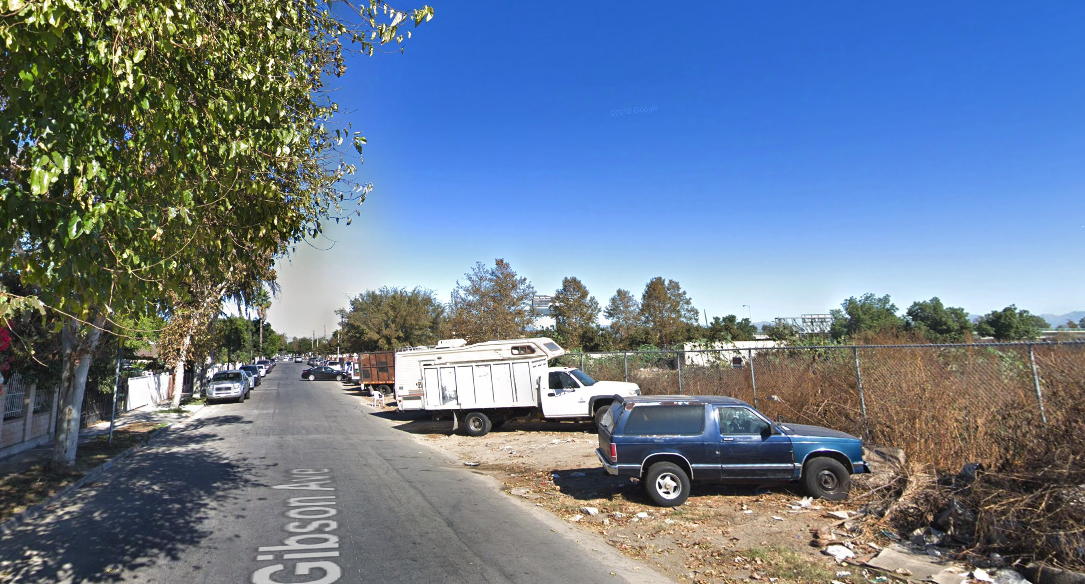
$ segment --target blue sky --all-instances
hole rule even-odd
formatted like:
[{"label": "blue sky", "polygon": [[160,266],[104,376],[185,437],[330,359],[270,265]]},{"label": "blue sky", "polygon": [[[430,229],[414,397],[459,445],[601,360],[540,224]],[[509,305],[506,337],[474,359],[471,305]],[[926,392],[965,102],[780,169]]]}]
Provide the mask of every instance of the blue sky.
[{"label": "blue sky", "polygon": [[760,2],[646,3],[436,2],[434,20],[414,30],[404,53],[351,58],[335,95],[344,116],[369,139],[359,177],[376,185],[351,226],[334,226],[278,265],[282,293],[268,316],[273,326],[291,336],[330,333],[349,297],[380,286],[431,288],[442,301],[476,262],[504,258],[541,293],[552,293],[566,276],[578,276],[603,306],[619,287],[639,294],[655,275],[679,281],[697,308],[713,316],[752,314],[755,321],[829,311],[851,295],[890,294],[900,309],[933,296],[978,315],[1013,303],[1039,314],[1085,309],[1082,257],[1085,229],[1085,78],[1080,71],[1085,48],[1085,2],[955,2],[859,3]]}]

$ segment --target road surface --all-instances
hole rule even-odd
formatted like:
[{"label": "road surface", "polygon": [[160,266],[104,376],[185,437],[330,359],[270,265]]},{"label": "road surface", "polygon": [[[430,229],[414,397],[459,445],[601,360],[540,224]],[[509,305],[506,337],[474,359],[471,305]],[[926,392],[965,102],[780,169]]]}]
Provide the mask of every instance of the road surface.
[{"label": "road surface", "polygon": [[300,381],[301,364],[280,363],[244,403],[210,405],[188,423],[170,431],[108,470],[95,482],[62,499],[58,505],[0,538],[0,582],[287,583],[377,582],[386,583],[570,583],[661,582],[663,578],[623,557],[600,540],[500,492],[492,479],[477,474],[376,417],[362,398],[335,381]]}]

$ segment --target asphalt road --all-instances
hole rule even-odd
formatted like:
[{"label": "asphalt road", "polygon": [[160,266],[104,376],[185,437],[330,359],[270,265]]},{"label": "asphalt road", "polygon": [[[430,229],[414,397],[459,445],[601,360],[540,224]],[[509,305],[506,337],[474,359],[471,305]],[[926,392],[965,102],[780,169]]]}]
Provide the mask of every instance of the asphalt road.
[{"label": "asphalt road", "polygon": [[98,480],[61,500],[54,508],[0,538],[0,582],[123,582],[176,583],[277,582],[488,583],[659,582],[665,579],[617,553],[605,543],[500,492],[494,479],[480,475],[390,426],[337,381],[300,381],[301,364],[283,363],[274,369],[246,403],[210,405],[185,425],[171,430],[104,473]]}]

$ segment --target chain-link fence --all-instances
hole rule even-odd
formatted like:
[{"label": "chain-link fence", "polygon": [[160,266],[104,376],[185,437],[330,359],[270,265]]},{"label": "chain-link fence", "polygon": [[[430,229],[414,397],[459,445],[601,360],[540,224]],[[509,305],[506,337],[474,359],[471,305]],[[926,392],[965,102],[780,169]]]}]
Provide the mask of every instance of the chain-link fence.
[{"label": "chain-link fence", "polygon": [[562,358],[563,365],[578,367],[597,379],[628,380],[639,384],[644,394],[724,395],[740,398],[780,421],[828,426],[862,436],[867,442],[904,448],[912,460],[948,469],[973,460],[996,466],[1042,435],[1043,427],[1074,409],[1066,406],[1085,398],[1085,342],[1061,343],[993,343],[985,344],[787,347],[569,354]]}]

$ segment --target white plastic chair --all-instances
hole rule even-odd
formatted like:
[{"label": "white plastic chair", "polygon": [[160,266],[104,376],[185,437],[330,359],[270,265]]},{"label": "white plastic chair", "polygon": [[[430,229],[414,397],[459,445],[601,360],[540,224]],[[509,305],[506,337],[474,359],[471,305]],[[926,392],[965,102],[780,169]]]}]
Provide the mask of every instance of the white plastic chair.
[{"label": "white plastic chair", "polygon": [[378,405],[382,407],[385,406],[385,398],[382,392],[376,389],[371,389],[371,393],[373,394],[373,406],[377,407]]}]

